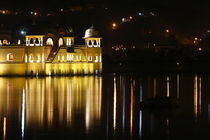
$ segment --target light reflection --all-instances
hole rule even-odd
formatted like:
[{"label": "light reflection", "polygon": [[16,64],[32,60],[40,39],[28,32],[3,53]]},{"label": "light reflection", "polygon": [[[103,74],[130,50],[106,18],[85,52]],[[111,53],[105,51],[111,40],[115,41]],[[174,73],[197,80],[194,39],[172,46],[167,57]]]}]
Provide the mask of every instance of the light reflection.
[{"label": "light reflection", "polygon": [[142,81],[140,81],[140,102],[144,101],[143,100],[143,92]]},{"label": "light reflection", "polygon": [[[85,126],[88,133],[89,133],[90,128],[97,126],[101,119],[102,97],[102,77],[86,76],[83,77],[67,77],[58,78],[54,77],[46,78],[0,78],[0,83],[2,83],[2,86],[0,86],[0,101],[0,116],[6,116],[4,115],[13,116],[17,116],[18,120],[18,126],[20,130],[20,137],[25,138],[26,129],[35,128],[53,128],[57,125],[63,126],[74,127],[77,120],[84,121]],[[3,127],[5,133],[6,131],[6,127]],[[4,121],[4,126],[6,126],[6,121]],[[79,115],[80,117],[76,117]]]},{"label": "light reflection", "polygon": [[197,122],[198,111],[197,104],[198,106],[197,100],[198,102],[198,96],[197,89],[198,91],[197,82],[198,82],[197,79],[197,75],[195,75],[194,80],[194,109],[195,119]]},{"label": "light reflection", "polygon": [[198,117],[198,115],[201,115],[201,110],[202,112],[201,108],[202,104],[201,99],[202,89],[201,76],[197,76],[197,74],[194,78],[194,107],[195,121],[197,121]]},{"label": "light reflection", "polygon": [[123,94],[122,92],[123,96],[123,105],[122,118],[122,124],[123,134],[125,129],[125,124],[126,110],[125,112],[126,108],[126,87],[125,80],[123,77],[123,86],[122,84],[123,90]]},{"label": "light reflection", "polygon": [[142,118],[142,110],[140,110],[139,115],[139,135],[141,139],[142,135],[142,125],[143,127],[142,121],[143,123]]},{"label": "light reflection", "polygon": [[156,97],[156,79],[154,79],[154,97]]},{"label": "light reflection", "polygon": [[5,116],[3,122],[3,140],[6,140],[6,124],[7,120]]},{"label": "light reflection", "polygon": [[201,77],[200,75],[199,78],[199,113],[201,113],[201,94],[202,90],[201,87],[202,89]]},{"label": "light reflection", "polygon": [[26,104],[25,97],[25,89],[23,89],[22,94],[22,107],[21,120],[21,126],[22,138],[24,138],[25,126],[25,102]]},{"label": "light reflection", "polygon": [[170,95],[170,86],[169,83],[170,85],[169,77],[168,75],[167,78],[167,97],[171,96]]},{"label": "light reflection", "polygon": [[117,95],[116,82],[116,77],[114,77],[114,98],[113,111],[113,124],[114,132],[115,134],[116,126],[116,107],[117,99]]},{"label": "light reflection", "polygon": [[134,87],[133,88],[134,84],[132,81],[131,85],[131,89],[130,102],[130,136],[132,136],[133,126],[133,101]]},{"label": "light reflection", "polygon": [[177,99],[179,99],[180,86],[180,78],[178,73],[177,75]]}]

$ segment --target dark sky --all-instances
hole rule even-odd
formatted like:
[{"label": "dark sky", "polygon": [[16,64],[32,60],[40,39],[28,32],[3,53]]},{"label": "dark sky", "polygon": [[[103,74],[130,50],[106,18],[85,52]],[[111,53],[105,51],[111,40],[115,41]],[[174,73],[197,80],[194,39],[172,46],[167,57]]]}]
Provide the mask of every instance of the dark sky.
[{"label": "dark sky", "polygon": [[160,15],[164,18],[171,20],[175,23],[177,19],[181,23],[183,20],[183,24],[190,24],[193,22],[197,23],[201,23],[207,27],[210,22],[210,0],[209,1],[199,0],[196,1],[192,0],[0,0],[0,3],[1,7],[5,7],[14,9],[19,8],[27,8],[27,9],[31,7],[36,8],[41,8],[45,7],[50,8],[58,8],[67,6],[78,5],[83,5],[92,3],[103,4],[110,6],[115,9],[118,10],[130,10],[137,11],[143,9],[150,9],[157,12]]},{"label": "dark sky", "polygon": [[30,6],[36,5],[43,6],[57,5],[61,5],[65,3],[77,3],[79,4],[96,2],[97,3],[116,4],[120,5],[125,4],[129,6],[134,6],[134,7],[138,6],[153,7],[159,8],[163,7],[174,8],[179,8],[194,9],[198,9],[200,8],[202,10],[207,8],[208,9],[210,2],[206,0],[206,1],[199,0],[195,1],[191,0],[1,0],[0,3],[0,5],[12,6],[13,7],[21,5]]}]

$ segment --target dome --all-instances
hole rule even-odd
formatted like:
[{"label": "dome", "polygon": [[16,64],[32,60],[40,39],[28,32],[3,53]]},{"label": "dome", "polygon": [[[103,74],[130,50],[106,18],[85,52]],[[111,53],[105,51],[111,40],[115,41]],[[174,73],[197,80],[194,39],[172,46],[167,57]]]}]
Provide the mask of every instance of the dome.
[{"label": "dome", "polygon": [[85,37],[83,38],[90,38],[99,37],[99,32],[94,28],[96,27],[92,26],[90,28],[85,31]]}]

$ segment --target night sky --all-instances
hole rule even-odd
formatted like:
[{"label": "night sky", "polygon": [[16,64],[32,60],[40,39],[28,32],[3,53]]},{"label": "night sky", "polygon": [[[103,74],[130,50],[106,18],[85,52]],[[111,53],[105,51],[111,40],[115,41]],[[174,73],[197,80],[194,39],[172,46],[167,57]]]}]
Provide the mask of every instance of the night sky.
[{"label": "night sky", "polygon": [[119,11],[131,13],[135,13],[142,10],[143,9],[145,9],[153,11],[165,21],[173,26],[177,26],[188,32],[188,30],[206,29],[210,29],[210,11],[209,4],[210,6],[210,1],[206,1],[198,0],[200,1],[184,0],[30,0],[0,0],[0,4],[2,8],[19,9],[24,9],[39,8],[43,9],[47,8],[52,9],[69,7],[72,6],[77,5],[81,6],[94,3],[97,4],[104,5],[112,8],[119,12]]}]

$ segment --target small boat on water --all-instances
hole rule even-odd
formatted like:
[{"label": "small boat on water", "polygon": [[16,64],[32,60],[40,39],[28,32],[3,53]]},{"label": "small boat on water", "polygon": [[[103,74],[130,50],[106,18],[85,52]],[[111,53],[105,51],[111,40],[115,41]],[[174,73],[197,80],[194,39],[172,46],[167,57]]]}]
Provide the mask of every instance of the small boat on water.
[{"label": "small boat on water", "polygon": [[169,109],[173,108],[178,107],[178,100],[176,98],[170,97],[154,97],[156,98],[147,99],[142,102],[139,103],[139,108],[142,109],[146,108],[151,109]]}]

